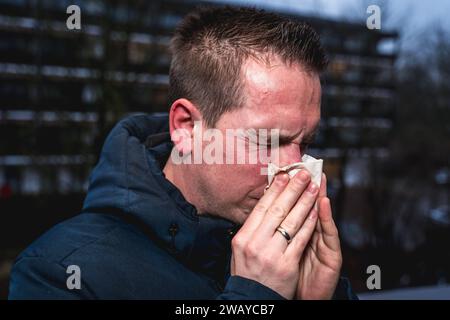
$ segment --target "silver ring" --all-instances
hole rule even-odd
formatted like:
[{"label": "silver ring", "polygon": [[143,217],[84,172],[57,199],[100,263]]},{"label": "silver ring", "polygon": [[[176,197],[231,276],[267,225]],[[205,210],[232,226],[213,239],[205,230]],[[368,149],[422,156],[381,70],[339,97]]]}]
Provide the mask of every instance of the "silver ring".
[{"label": "silver ring", "polygon": [[286,239],[288,244],[290,243],[292,238],[291,237],[287,231],[283,228],[280,226],[275,230],[279,232],[280,232],[282,236]]}]

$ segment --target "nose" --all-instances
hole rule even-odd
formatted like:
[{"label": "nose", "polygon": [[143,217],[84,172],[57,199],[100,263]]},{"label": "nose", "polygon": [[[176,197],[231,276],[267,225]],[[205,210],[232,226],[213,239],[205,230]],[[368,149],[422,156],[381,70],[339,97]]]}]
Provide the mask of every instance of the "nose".
[{"label": "nose", "polygon": [[279,147],[279,155],[278,166],[281,167],[288,165],[293,163],[300,162],[302,157],[302,151],[299,145],[299,144],[294,143],[290,143],[290,144],[283,145]]}]

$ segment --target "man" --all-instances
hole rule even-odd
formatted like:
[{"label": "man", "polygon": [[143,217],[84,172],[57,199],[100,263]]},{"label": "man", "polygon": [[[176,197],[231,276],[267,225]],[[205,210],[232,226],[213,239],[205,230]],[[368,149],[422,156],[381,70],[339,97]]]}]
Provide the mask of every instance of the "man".
[{"label": "man", "polygon": [[[326,180],[323,176],[320,188],[312,182],[307,170],[302,170],[289,181],[287,173],[277,175],[273,183],[267,189],[267,176],[260,174],[267,162],[245,163],[237,161],[230,163],[193,162],[210,147],[211,140],[198,148],[196,142],[212,128],[225,136],[227,130],[275,129],[279,134],[279,146],[255,144],[252,150],[263,150],[277,154],[279,167],[300,161],[319,124],[321,91],[319,75],[326,65],[326,59],[317,34],[307,25],[258,10],[226,7],[200,9],[188,15],[177,28],[171,44],[170,95],[172,100],[169,117],[134,116],[121,121],[107,137],[99,162],[91,175],[89,189],[81,214],[53,228],[34,243],[19,256],[12,271],[9,298],[14,299],[33,298],[138,299],[322,299],[354,297],[347,283],[339,277],[342,260],[337,229],[333,221],[329,200],[326,195]],[[250,152],[253,141],[246,135],[235,138],[244,142],[246,152]],[[214,156],[226,158],[225,152]]]}]

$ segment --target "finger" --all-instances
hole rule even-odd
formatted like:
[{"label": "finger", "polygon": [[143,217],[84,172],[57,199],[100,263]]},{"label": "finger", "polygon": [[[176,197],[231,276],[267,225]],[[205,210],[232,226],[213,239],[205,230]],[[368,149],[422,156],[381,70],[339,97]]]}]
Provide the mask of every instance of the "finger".
[{"label": "finger", "polygon": [[284,253],[287,259],[292,258],[296,262],[300,261],[301,257],[313,234],[318,220],[318,212],[316,208],[313,208],[310,212],[307,218],[300,229],[296,234],[289,245],[287,247]]},{"label": "finger", "polygon": [[319,193],[319,197],[326,197],[327,195],[327,179],[325,173],[322,173],[320,187]]},{"label": "finger", "polygon": [[260,224],[266,214],[267,210],[271,205],[278,197],[285,188],[289,181],[289,177],[286,173],[282,173],[277,175],[272,183],[258,202],[247,219],[243,225],[240,229],[239,233],[244,233],[249,235],[249,237],[252,236],[254,232]]},{"label": "finger", "polygon": [[[304,191],[300,198],[284,220],[282,221],[280,226],[292,237],[294,237],[300,229],[311,210],[312,210],[317,198],[318,192],[318,186],[311,182],[305,192]],[[273,236],[273,245],[277,250],[282,252],[286,250],[287,244],[286,238],[279,232],[275,232]],[[317,212],[317,208],[313,209]]]},{"label": "finger", "polygon": [[338,231],[333,219],[332,214],[331,206],[329,198],[326,197],[321,199],[319,206],[319,221],[322,235],[324,242],[327,246],[333,250],[340,250],[340,244],[339,240]]},{"label": "finger", "polygon": [[[322,198],[327,196],[327,179],[325,173],[322,173],[321,180],[320,188],[318,197],[315,204],[317,210],[319,210],[319,202],[320,202]],[[321,229],[320,223],[317,223],[316,229],[318,232],[322,232]]]},{"label": "finger", "polygon": [[310,174],[305,170],[301,170],[291,179],[285,189],[273,203],[268,210],[263,220],[255,232],[255,236],[261,240],[259,241],[266,241],[272,238],[276,229],[282,222],[290,212],[292,207],[296,204],[299,198],[310,182]]}]

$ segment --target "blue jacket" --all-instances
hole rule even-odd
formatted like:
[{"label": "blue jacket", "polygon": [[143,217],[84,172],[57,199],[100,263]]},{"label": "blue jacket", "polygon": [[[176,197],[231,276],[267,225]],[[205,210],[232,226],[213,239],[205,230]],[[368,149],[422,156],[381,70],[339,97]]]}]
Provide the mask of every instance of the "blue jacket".
[{"label": "blue jacket", "polygon": [[[186,201],[180,191],[163,176],[162,168],[170,153],[172,146],[168,132],[168,120],[166,116],[137,115],[127,118],[118,123],[106,140],[98,163],[92,173],[88,192],[81,214],[57,225],[38,239],[17,257],[11,273],[9,299],[283,299],[280,295],[258,282],[229,274],[229,262],[231,254],[231,239],[239,227],[228,220],[207,216],[198,216],[194,207]],[[349,284],[341,279],[335,294],[336,298],[353,298]],[[67,281],[75,273],[68,267],[74,265],[79,268],[80,289],[68,287]]]}]

